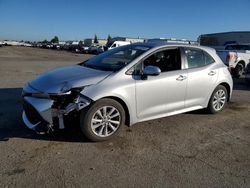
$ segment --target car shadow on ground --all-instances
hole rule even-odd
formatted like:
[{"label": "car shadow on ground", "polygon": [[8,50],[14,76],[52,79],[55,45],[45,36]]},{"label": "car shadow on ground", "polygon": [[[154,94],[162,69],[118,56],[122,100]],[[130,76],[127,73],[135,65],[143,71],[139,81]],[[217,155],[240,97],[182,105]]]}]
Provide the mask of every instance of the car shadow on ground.
[{"label": "car shadow on ground", "polygon": [[[57,141],[70,142],[89,142],[87,138],[85,138],[80,129],[78,124],[74,124],[74,125],[64,130],[58,131],[50,134],[44,135],[37,135],[35,132],[28,129],[26,127],[22,121],[22,116],[21,118],[22,111],[21,96],[22,88],[0,88],[0,107],[1,105],[0,112],[0,141],[7,141],[11,138],[23,138],[41,140]],[[234,79],[234,90],[246,90],[250,91],[250,86],[245,81],[243,77],[239,79]],[[185,114],[192,114],[203,115],[207,114],[207,110],[198,110],[196,111],[188,112]]]},{"label": "car shadow on ground", "polygon": [[39,135],[35,133],[35,132],[24,127],[24,125],[23,124],[23,128],[17,130],[9,129],[0,129],[0,142],[7,141],[11,138],[20,138],[38,140],[50,141],[67,142],[77,142],[84,143],[91,142],[86,138],[85,138],[80,129],[76,129],[68,128],[64,130],[55,132],[56,133],[52,133],[44,135]]},{"label": "car shadow on ground", "polygon": [[83,135],[80,130],[79,126],[73,126],[68,128],[64,130],[58,131],[57,132],[45,135],[39,135],[25,127],[24,123],[22,121],[22,116],[21,118],[22,111],[21,96],[22,88],[2,88],[0,91],[0,107],[1,105],[0,112],[0,141],[7,141],[11,138],[21,138],[41,140],[57,141],[70,142],[89,142]]}]

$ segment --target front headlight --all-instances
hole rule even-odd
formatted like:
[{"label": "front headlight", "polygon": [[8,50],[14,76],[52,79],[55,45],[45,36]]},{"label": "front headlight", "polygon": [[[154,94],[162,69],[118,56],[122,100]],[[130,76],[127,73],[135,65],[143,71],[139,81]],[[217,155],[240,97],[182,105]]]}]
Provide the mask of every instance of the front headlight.
[{"label": "front headlight", "polygon": [[70,103],[71,103],[78,99],[77,98],[79,94],[84,88],[85,87],[72,88],[69,90],[65,86],[64,90],[67,92],[63,92],[58,94],[50,94],[50,97],[53,101],[54,99],[54,105],[57,107],[62,108],[66,106]]},{"label": "front headlight", "polygon": [[62,94],[71,94],[68,92],[72,92],[70,91],[75,92],[81,92],[84,88],[85,87],[87,86],[75,87],[74,87],[67,82],[65,82],[62,87],[61,90]]}]

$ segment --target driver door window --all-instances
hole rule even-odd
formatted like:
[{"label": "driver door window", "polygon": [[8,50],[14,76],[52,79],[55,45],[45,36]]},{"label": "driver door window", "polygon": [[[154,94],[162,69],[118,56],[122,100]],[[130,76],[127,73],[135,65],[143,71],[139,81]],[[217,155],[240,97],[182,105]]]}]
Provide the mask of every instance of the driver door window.
[{"label": "driver door window", "polygon": [[144,68],[147,66],[156,66],[160,68],[161,72],[166,72],[170,71],[181,70],[181,61],[180,50],[178,49],[169,49],[163,51],[157,52],[146,59],[144,61]]}]

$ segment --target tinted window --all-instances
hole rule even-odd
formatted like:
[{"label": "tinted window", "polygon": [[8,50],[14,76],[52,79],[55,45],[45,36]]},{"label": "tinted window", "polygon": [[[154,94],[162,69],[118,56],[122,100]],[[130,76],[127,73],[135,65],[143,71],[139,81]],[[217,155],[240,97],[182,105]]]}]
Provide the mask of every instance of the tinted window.
[{"label": "tinted window", "polygon": [[163,72],[169,71],[180,70],[181,68],[181,63],[180,50],[178,49],[168,49],[170,50],[166,50],[158,52],[150,56],[145,60],[144,61],[144,67],[147,66],[151,65],[152,66],[156,66],[160,68],[162,73]]},{"label": "tinted window", "polygon": [[185,53],[187,58],[188,68],[196,68],[211,64],[215,62],[213,58],[208,54],[202,50],[196,49],[185,49]]},{"label": "tinted window", "polygon": [[232,50],[236,49],[232,46],[230,45],[226,47],[225,50]]},{"label": "tinted window", "polygon": [[249,46],[247,45],[237,45],[236,49],[239,50],[249,50]]},{"label": "tinted window", "polygon": [[248,45],[229,45],[224,49],[229,50],[249,50],[250,48]]}]

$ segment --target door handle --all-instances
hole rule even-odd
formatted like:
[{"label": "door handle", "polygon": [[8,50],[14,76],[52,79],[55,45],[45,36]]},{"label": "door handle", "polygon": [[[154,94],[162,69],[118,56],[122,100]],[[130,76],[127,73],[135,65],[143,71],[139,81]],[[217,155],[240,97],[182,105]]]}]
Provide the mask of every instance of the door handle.
[{"label": "door handle", "polygon": [[213,76],[217,73],[214,71],[210,71],[208,74],[208,75]]},{"label": "door handle", "polygon": [[181,75],[177,78],[175,79],[178,81],[182,81],[186,79],[188,77]]}]

